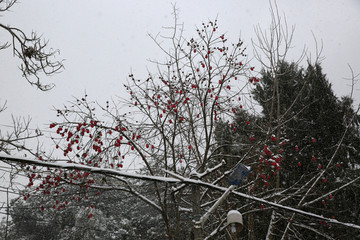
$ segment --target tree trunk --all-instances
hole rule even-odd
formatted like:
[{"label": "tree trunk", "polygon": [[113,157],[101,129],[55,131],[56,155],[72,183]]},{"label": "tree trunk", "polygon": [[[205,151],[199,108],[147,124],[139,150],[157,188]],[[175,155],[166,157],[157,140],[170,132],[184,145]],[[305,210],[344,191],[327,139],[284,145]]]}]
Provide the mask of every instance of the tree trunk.
[{"label": "tree trunk", "polygon": [[[200,191],[200,187],[196,185],[193,185],[192,188],[192,207],[194,219],[195,221],[199,221],[201,216],[201,211],[200,200],[201,196]],[[204,238],[202,226],[195,223],[194,223],[192,231],[192,236],[194,240],[203,240]]]}]

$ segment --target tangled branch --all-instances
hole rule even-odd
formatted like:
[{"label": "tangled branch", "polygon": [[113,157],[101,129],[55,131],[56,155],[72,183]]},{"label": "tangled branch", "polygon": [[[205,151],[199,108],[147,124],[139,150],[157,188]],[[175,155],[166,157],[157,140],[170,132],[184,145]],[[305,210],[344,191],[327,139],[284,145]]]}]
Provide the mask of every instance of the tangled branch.
[{"label": "tangled branch", "polygon": [[[45,84],[40,81],[40,74],[42,73],[48,76],[58,72],[64,67],[61,61],[57,61],[52,59],[55,55],[59,53],[59,50],[47,49],[48,41],[42,39],[42,36],[38,36],[36,32],[32,32],[30,36],[26,35],[23,31],[18,28],[5,25],[0,22],[0,28],[4,30],[10,34],[12,40],[3,44],[0,44],[0,51],[11,46],[13,50],[13,55],[19,58],[21,61],[19,68],[28,82],[33,86],[35,86],[44,92],[53,88],[55,84]],[[14,0],[8,1],[0,0],[0,13],[8,10],[18,1]]]}]

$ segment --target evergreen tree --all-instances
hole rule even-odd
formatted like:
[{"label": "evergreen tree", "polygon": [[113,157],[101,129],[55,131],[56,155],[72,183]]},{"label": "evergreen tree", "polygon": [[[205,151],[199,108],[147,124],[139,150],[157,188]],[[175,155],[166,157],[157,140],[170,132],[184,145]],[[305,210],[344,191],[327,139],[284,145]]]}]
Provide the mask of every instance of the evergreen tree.
[{"label": "evergreen tree", "polygon": [[[336,156],[336,163],[340,164],[341,169],[346,169],[354,165],[359,156],[359,151],[356,149],[359,144],[358,116],[353,123],[349,121],[354,112],[351,108],[351,99],[345,98],[341,101],[334,94],[330,84],[323,73],[320,65],[309,65],[307,69],[299,69],[295,64],[281,63],[280,70],[279,88],[281,119],[275,119],[275,124],[281,125],[281,131],[283,136],[289,143],[283,146],[285,157],[283,163],[283,167],[290,171],[287,179],[295,173],[294,181],[299,178],[299,175],[308,174],[316,169],[326,165],[334,153],[338,144],[347,128],[349,128],[341,145]],[[269,118],[270,107],[268,100],[271,95],[273,81],[269,72],[263,72],[262,82],[253,90],[254,97],[260,104],[263,109],[263,118]],[[300,154],[293,154],[294,150]]]},{"label": "evergreen tree", "polygon": [[[352,108],[352,101],[348,96],[339,100],[334,94],[330,84],[323,73],[320,65],[308,65],[307,69],[300,68],[294,63],[282,62],[277,75],[279,84],[278,95],[274,94],[274,81],[272,73],[263,70],[261,79],[255,86],[253,93],[254,99],[261,105],[262,113],[253,117],[244,111],[239,111],[231,124],[223,123],[218,125],[217,137],[218,145],[222,147],[223,155],[244,155],[246,151],[250,152],[244,162],[252,167],[252,175],[249,179],[254,196],[263,196],[275,192],[279,193],[275,199],[289,206],[295,206],[310,211],[336,218],[341,221],[357,223],[359,216],[353,213],[359,211],[359,200],[356,193],[357,187],[345,188],[330,194],[331,189],[340,188],[356,176],[360,150],[359,117]],[[354,237],[358,236],[357,232],[350,233],[334,226],[329,227],[323,224],[313,228],[320,232],[326,231],[333,238]],[[304,203],[303,196],[289,193],[299,191],[306,184],[315,182],[316,178],[321,173],[321,178],[306,199],[309,204]],[[287,220],[292,222],[292,217],[283,213],[278,213],[283,221],[277,221],[275,232],[282,233],[287,224]],[[264,221],[270,217],[267,212],[247,214],[252,219],[248,224]],[[256,224],[252,227],[259,236],[265,236],[267,224]],[[311,231],[302,233],[305,239],[317,239],[319,235]],[[302,216],[297,216],[304,223],[310,221]],[[252,118],[250,126],[243,124]],[[313,203],[319,196],[324,197]],[[247,210],[253,211],[250,205]]]}]

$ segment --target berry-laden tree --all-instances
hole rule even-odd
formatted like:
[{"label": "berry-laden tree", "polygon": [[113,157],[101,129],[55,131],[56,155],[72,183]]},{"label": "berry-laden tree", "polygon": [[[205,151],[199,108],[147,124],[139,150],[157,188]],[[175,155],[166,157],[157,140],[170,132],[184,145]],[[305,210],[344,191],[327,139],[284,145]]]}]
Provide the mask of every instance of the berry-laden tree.
[{"label": "berry-laden tree", "polygon": [[[328,81],[323,73],[319,64],[314,66],[309,64],[306,69],[299,68],[297,64],[282,62],[279,68],[279,82],[280,110],[283,116],[287,112],[288,116],[274,121],[274,125],[281,124],[280,133],[280,139],[278,143],[276,133],[272,133],[266,142],[262,142],[268,134],[260,129],[269,129],[269,123],[272,105],[270,101],[274,87],[274,82],[270,72],[262,71],[259,83],[253,91],[254,98],[262,106],[262,115],[258,115],[253,121],[253,126],[258,126],[258,130],[249,126],[243,126],[242,122],[249,118],[246,112],[238,112],[231,125],[222,123],[218,125],[217,138],[219,144],[226,150],[221,153],[225,156],[243,156],[241,152],[252,147],[253,157],[247,159],[247,164],[252,167],[254,174],[248,178],[252,180],[250,187],[253,196],[263,196],[267,192],[269,197],[288,206],[299,207],[306,210],[338,219],[347,222],[357,223],[360,215],[356,214],[359,210],[359,200],[355,192],[359,190],[356,185],[349,184],[358,180],[356,167],[358,163],[360,142],[359,116],[351,105],[351,100],[347,97],[340,100],[335,96]],[[276,219],[273,230],[275,234],[284,237],[307,239],[315,239],[320,236],[328,238],[338,239],[348,237],[355,238],[359,235],[357,231],[349,233],[346,229],[333,226],[328,226],[326,222],[311,225],[304,217],[281,213],[276,215]],[[249,214],[248,231],[255,231],[257,239],[265,237],[268,231],[271,209]],[[237,206],[241,212],[247,212],[254,211],[254,206]],[[238,132],[232,132],[233,125],[238,128]],[[262,223],[255,226],[250,224],[257,221]],[[301,232],[302,227],[311,230]],[[265,148],[256,147],[261,143]],[[227,135],[221,134],[228,131]]]},{"label": "berry-laden tree", "polygon": [[[141,167],[143,172],[151,176],[156,175],[178,179],[187,178],[211,182],[217,180],[210,174],[221,167],[225,163],[214,164],[217,152],[214,146],[214,138],[215,122],[227,118],[235,112],[235,108],[241,104],[239,98],[247,84],[253,68],[247,65],[241,39],[236,44],[229,44],[225,35],[220,33],[216,20],[202,25],[197,31],[197,37],[186,40],[182,34],[182,28],[176,21],[170,39],[171,50],[167,51],[168,46],[161,45],[158,39],[152,38],[165,53],[168,59],[163,63],[157,61],[158,74],[149,74],[146,80],[138,80],[133,74],[129,75],[130,83],[124,86],[129,95],[119,106],[108,104],[101,106],[89,101],[87,96],[74,102],[71,106],[56,110],[63,120],[49,125],[58,135],[53,137],[56,147],[70,163],[93,167],[100,169],[121,169],[134,161],[134,166]],[[53,199],[38,208],[46,208],[53,204],[55,198],[59,198],[67,192],[60,186],[65,183],[80,189],[83,195],[75,196],[75,199],[86,197],[88,189],[98,187],[100,196],[102,191],[110,188],[129,192],[158,211],[161,216],[166,234],[162,236],[170,239],[189,238],[192,231],[193,221],[199,221],[208,205],[220,196],[220,192],[210,192],[196,185],[181,185],[177,186],[167,183],[152,182],[152,194],[143,195],[138,189],[143,189],[145,183],[135,183],[126,179],[114,176],[105,182],[95,174],[87,171],[62,169],[56,170],[24,166],[29,172],[29,189],[43,192],[44,198]],[[54,208],[62,210],[68,206],[63,201],[73,202],[73,196],[66,200],[58,201]],[[204,235],[202,230],[198,233],[192,233],[196,239]],[[48,157],[40,154],[39,160],[46,162]],[[226,214],[219,218],[216,224],[220,226]]]}]

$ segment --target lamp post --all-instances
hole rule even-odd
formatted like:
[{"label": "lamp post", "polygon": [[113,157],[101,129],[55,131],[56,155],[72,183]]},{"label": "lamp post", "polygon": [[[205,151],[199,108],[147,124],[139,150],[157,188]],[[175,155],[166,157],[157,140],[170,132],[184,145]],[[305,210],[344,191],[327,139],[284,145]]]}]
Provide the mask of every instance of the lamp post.
[{"label": "lamp post", "polygon": [[[246,176],[251,171],[250,168],[240,163],[230,175],[228,179],[230,186],[223,194],[205,214],[201,217],[199,221],[195,222],[194,231],[194,240],[199,240],[203,238],[202,234],[204,225],[211,213],[213,213],[215,210],[227,197],[236,186],[239,185]],[[233,239],[237,239],[236,234],[242,230],[243,224],[242,216],[237,210],[232,210],[228,212],[227,219],[227,223],[230,228],[230,232],[234,235]]]}]

